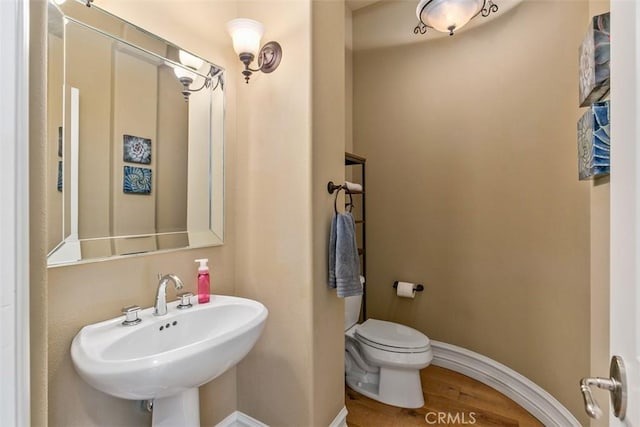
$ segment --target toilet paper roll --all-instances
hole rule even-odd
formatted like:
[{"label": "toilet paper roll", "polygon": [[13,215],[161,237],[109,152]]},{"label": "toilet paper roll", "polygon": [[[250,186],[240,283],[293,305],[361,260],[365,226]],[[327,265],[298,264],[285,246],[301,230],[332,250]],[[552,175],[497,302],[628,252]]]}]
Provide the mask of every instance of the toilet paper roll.
[{"label": "toilet paper roll", "polygon": [[350,181],[345,181],[345,185],[348,191],[353,192],[360,193],[358,192],[363,192],[363,187],[361,184],[349,182]]},{"label": "toilet paper roll", "polygon": [[397,287],[397,296],[405,298],[409,298],[413,299],[415,296],[416,291],[415,290],[414,286],[416,286],[412,283],[404,282],[398,282]]}]

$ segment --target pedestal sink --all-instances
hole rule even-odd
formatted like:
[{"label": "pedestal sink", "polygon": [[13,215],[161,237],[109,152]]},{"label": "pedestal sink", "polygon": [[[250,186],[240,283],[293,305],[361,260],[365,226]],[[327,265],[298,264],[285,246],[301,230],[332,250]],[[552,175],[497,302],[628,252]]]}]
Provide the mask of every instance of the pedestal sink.
[{"label": "pedestal sink", "polygon": [[153,400],[153,426],[199,426],[199,410],[198,387],[212,380],[239,362],[252,348],[263,330],[268,311],[264,305],[256,301],[238,297],[212,295],[208,304],[197,304],[193,296],[193,307],[181,310],[177,308],[178,302],[168,303],[168,313],[163,316],[153,316],[153,307],[142,310],[139,315],[141,323],[131,326],[123,326],[123,316],[85,326],[75,337],[71,346],[71,355],[76,370],[85,381],[95,388],[110,395],[126,399],[139,400]]}]

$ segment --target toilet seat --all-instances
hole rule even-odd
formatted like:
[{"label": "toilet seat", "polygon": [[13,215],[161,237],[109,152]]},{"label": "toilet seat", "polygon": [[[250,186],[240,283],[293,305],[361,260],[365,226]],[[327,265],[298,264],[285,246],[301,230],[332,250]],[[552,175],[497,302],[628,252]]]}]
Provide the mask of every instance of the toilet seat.
[{"label": "toilet seat", "polygon": [[420,332],[412,328],[406,326],[391,322],[374,319],[369,319],[356,327],[354,335],[356,339],[367,345],[380,350],[396,353],[422,353],[430,350],[430,342],[429,338]]}]

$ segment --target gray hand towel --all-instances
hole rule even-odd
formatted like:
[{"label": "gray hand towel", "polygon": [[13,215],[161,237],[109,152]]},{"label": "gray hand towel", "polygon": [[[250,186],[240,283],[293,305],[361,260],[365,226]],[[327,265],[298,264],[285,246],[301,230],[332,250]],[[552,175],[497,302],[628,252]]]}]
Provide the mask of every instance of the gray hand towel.
[{"label": "gray hand towel", "polygon": [[362,287],[360,281],[360,270],[355,231],[355,222],[351,213],[337,213],[332,220],[329,247],[329,286],[332,288],[337,288],[337,297],[346,297],[362,294]]}]

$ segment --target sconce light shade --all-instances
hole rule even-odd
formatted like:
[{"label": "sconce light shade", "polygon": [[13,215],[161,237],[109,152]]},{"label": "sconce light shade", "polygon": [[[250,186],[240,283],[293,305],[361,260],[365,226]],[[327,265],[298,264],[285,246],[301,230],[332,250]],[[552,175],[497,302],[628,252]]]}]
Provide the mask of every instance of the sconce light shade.
[{"label": "sconce light shade", "polygon": [[[165,60],[165,65],[171,68],[177,79],[181,83],[182,87],[181,92],[184,98],[188,103],[189,98],[192,93],[198,92],[205,88],[209,88],[213,91],[221,84],[220,69],[208,63],[209,70],[205,72],[194,68],[197,64],[199,69],[204,65],[204,61],[194,56],[186,53],[192,57],[186,60],[191,66],[184,64],[181,66]],[[180,54],[181,65],[186,57]]]},{"label": "sconce light shade", "polygon": [[453,35],[455,31],[460,29],[476,16],[481,13],[485,18],[492,12],[497,12],[498,8],[491,0],[420,0],[416,10],[416,14],[420,23],[414,30],[414,33],[425,33],[427,27]]},{"label": "sconce light shade", "polygon": [[179,59],[180,63],[186,66],[195,70],[199,70],[202,65],[205,62],[201,59],[191,54],[180,49],[179,52]]},{"label": "sconce light shade", "polygon": [[227,23],[227,29],[232,38],[234,50],[239,55],[248,53],[254,56],[257,55],[260,48],[260,42],[264,32],[264,26],[259,22],[254,20],[243,18],[238,18]]},{"label": "sconce light shade", "polygon": [[174,73],[178,79],[179,80],[185,79],[186,78],[191,80],[192,81],[196,78],[196,74],[184,68],[177,66],[176,65],[173,69]]},{"label": "sconce light shade", "polygon": [[[260,41],[264,33],[264,26],[260,23],[250,19],[242,18],[238,18],[227,23],[227,28],[232,38],[234,49],[244,66],[242,73],[245,78],[245,82],[248,83],[252,73],[259,71],[266,73],[271,73],[279,66],[282,56],[282,49],[279,43],[275,41],[270,41],[260,48]],[[250,67],[257,55],[258,68],[254,69]]]}]

